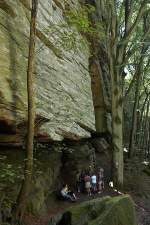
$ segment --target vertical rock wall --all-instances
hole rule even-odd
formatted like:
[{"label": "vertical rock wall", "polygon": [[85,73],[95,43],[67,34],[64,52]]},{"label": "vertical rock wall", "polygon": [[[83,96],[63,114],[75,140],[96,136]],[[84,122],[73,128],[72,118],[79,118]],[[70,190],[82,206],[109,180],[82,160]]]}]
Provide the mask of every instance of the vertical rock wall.
[{"label": "vertical rock wall", "polygon": [[[83,138],[90,137],[90,132],[95,130],[95,120],[91,89],[91,80],[88,69],[89,65],[89,49],[83,37],[79,34],[75,28],[67,27],[66,17],[64,17],[65,1],[53,0],[39,0],[38,10],[36,56],[35,77],[36,105],[36,135],[47,139],[58,140],[62,140],[66,138],[77,140]],[[30,18],[30,1],[26,0],[5,0],[0,2],[0,48],[1,52],[0,57],[0,131],[0,143],[19,143],[25,134],[24,127],[27,117],[27,104],[26,75],[28,55],[28,50]],[[77,40],[75,46],[68,50],[63,44],[60,33],[65,33],[67,38],[71,32],[73,28]],[[75,0],[69,0],[67,6],[78,9],[79,3]],[[55,30],[59,27],[59,32]]]}]

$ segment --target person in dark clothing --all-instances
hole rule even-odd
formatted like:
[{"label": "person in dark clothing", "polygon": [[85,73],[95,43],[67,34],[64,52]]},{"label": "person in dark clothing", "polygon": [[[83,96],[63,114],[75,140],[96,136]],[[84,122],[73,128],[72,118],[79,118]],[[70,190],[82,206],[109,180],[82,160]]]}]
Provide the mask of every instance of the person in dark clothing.
[{"label": "person in dark clothing", "polygon": [[86,172],[82,171],[79,179],[80,179],[80,191],[82,194],[85,190],[85,180],[84,182],[85,173]]},{"label": "person in dark clothing", "polygon": [[81,176],[79,171],[77,171],[76,178],[76,189],[79,194],[81,191]]},{"label": "person in dark clothing", "polygon": [[104,188],[104,169],[102,168],[100,168],[98,172],[98,193],[101,193]]},{"label": "person in dark clothing", "polygon": [[71,212],[68,211],[64,213],[60,221],[57,225],[71,225],[72,216]]},{"label": "person in dark clothing", "polygon": [[63,187],[61,191],[61,195],[64,199],[65,200],[76,201],[77,199],[75,195],[72,191],[68,190],[68,185],[66,184],[64,185],[63,186]]}]

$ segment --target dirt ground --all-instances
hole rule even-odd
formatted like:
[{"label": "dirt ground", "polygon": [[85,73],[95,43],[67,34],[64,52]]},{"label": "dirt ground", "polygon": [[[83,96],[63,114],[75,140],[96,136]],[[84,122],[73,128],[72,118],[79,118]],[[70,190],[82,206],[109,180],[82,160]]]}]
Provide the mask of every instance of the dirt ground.
[{"label": "dirt ground", "polygon": [[135,204],[136,211],[137,217],[138,225],[150,225],[150,200],[148,199],[144,199],[140,197],[138,197],[134,195],[131,197],[133,197]]},{"label": "dirt ground", "polygon": [[[134,164],[133,163],[128,165],[126,163],[126,167],[124,179],[125,189],[124,194],[129,194],[133,198],[135,205],[136,212],[137,218],[137,224],[140,225],[150,225],[150,176],[148,176],[144,173],[143,172],[143,167],[140,167],[140,165],[138,162]],[[114,196],[118,195],[112,188],[108,187],[100,194],[93,195],[89,197],[85,194],[79,194],[77,197],[79,198],[77,202],[73,203],[66,202],[60,201],[56,201],[56,199],[53,203],[51,200],[47,203],[49,209],[47,215],[45,216],[39,217],[39,218],[28,215],[25,219],[27,225],[46,225],[50,218],[57,214],[58,213],[63,211],[74,204],[75,205],[88,200],[99,197],[108,196]]]},{"label": "dirt ground", "polygon": [[87,201],[95,198],[107,196],[114,196],[119,195],[110,188],[108,188],[100,194],[94,194],[89,197],[88,198],[87,194],[77,194],[77,201],[72,203],[73,202],[61,201],[49,202],[49,209],[47,215],[43,216],[38,218],[31,215],[26,215],[25,218],[25,224],[28,225],[46,225],[50,218],[59,213],[64,211],[66,209],[72,206],[73,205],[77,205],[84,201]]},{"label": "dirt ground", "polygon": [[[39,218],[29,215],[27,216],[25,220],[27,225],[46,225],[49,219],[53,216],[60,212],[64,211],[65,209],[77,204],[81,203],[81,202],[89,200],[94,198],[106,196],[114,196],[118,195],[117,193],[112,190],[114,189],[108,188],[101,194],[92,195],[91,197],[87,197],[87,195],[85,194],[79,194],[77,197],[79,198],[77,202],[73,203],[60,201],[58,202],[53,203],[49,205],[49,211],[47,215]],[[138,225],[150,225],[150,203],[148,199],[144,199],[140,197],[136,196],[136,194],[134,193],[127,193],[131,195],[135,203],[136,214],[137,216],[137,221]]]},{"label": "dirt ground", "polygon": [[137,160],[137,161],[126,163],[125,166],[124,180],[126,192],[130,194],[132,197],[135,203],[137,218],[138,225],[150,225],[150,176],[146,173],[143,171],[147,170],[147,167],[142,164],[141,163],[141,162]]}]

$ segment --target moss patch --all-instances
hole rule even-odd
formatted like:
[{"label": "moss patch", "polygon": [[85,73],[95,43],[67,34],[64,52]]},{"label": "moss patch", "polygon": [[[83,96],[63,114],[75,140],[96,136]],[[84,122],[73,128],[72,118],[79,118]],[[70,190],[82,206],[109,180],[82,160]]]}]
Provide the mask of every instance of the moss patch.
[{"label": "moss patch", "polygon": [[134,210],[133,203],[129,196],[123,196],[125,197],[120,197],[112,198],[108,201],[106,202],[104,210],[101,213],[97,218],[89,223],[89,225],[94,225],[98,224],[105,225],[136,225],[135,213]]},{"label": "moss patch", "polygon": [[112,197],[106,197],[99,199],[95,199],[91,201],[85,202],[77,206],[70,208],[69,213],[70,211],[71,215],[72,220],[71,225],[100,225],[137,225],[136,221],[135,214],[134,206],[132,200],[128,195],[124,195],[124,196],[115,197],[111,198]]}]

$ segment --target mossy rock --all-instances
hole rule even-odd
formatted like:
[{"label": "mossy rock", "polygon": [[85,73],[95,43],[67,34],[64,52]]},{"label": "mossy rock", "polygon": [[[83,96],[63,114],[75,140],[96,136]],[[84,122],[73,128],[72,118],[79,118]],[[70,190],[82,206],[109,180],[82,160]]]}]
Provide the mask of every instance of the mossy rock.
[{"label": "mossy rock", "polygon": [[[107,197],[95,199],[91,201],[89,201],[82,203],[78,206],[75,206],[71,208],[66,212],[65,211],[64,215],[68,215],[69,221],[71,217],[71,222],[67,223],[67,219],[65,222],[66,225],[118,225],[137,225],[134,206],[132,199],[127,195],[123,195],[125,196],[111,197]],[[62,220],[63,220],[63,216],[62,219],[59,224],[59,225],[64,224]]]}]

